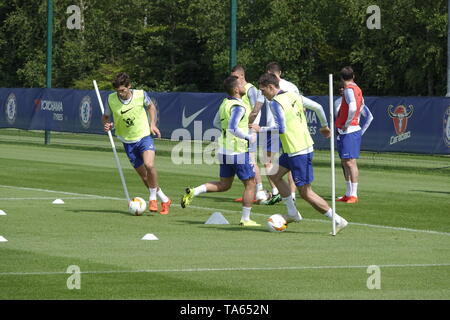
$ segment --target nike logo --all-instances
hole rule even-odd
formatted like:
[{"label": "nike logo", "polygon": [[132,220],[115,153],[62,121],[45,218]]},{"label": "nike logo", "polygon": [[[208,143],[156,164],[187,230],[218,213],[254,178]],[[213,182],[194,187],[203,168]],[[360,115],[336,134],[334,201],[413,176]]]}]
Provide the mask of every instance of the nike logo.
[{"label": "nike logo", "polygon": [[133,107],[124,111],[121,110],[120,112],[122,115],[133,109]]},{"label": "nike logo", "polygon": [[182,124],[183,128],[185,128],[189,126],[198,116],[199,115],[208,107],[204,107],[204,108],[200,110],[188,117],[185,116],[185,106],[183,109],[182,120]]}]

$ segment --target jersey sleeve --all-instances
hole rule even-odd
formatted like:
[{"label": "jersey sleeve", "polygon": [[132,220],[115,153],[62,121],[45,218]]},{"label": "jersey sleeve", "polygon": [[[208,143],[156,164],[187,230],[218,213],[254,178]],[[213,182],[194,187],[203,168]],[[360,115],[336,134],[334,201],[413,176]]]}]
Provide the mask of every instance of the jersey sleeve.
[{"label": "jersey sleeve", "polygon": [[145,90],[144,93],[144,107],[148,107],[152,102],[152,101],[149,95]]},{"label": "jersey sleeve", "polygon": [[107,99],[105,104],[104,105],[104,116],[111,117],[111,108],[110,110],[108,99]]},{"label": "jersey sleeve", "polygon": [[238,125],[240,121],[245,114],[245,108],[241,106],[237,105],[236,105],[232,107],[231,111],[231,115],[228,127],[230,133],[239,138],[249,140],[251,136],[247,133],[241,131],[238,127]]},{"label": "jersey sleeve", "polygon": [[347,87],[344,91],[344,98],[347,103],[349,107],[347,121],[346,119],[345,127],[348,127],[350,124],[355,115],[357,109],[357,105],[355,95],[353,89]]},{"label": "jersey sleeve", "polygon": [[370,125],[373,120],[373,114],[372,114],[367,106],[368,105],[363,105],[361,113],[362,116],[366,118],[366,120],[362,128],[360,129],[362,130],[361,133],[363,135]]},{"label": "jersey sleeve", "polygon": [[318,117],[322,127],[328,126],[328,122],[324,111],[322,106],[318,103],[308,98],[304,97],[302,97],[304,107],[315,112],[316,113]]},{"label": "jersey sleeve", "polygon": [[254,108],[258,98],[258,91],[255,87],[251,87],[248,91],[248,97],[250,101],[252,110]]},{"label": "jersey sleeve", "polygon": [[260,130],[262,132],[277,131],[281,134],[285,132],[286,127],[284,113],[282,107],[277,101],[273,100],[269,102],[269,106],[273,116],[274,121],[273,125],[264,127],[261,127]]}]

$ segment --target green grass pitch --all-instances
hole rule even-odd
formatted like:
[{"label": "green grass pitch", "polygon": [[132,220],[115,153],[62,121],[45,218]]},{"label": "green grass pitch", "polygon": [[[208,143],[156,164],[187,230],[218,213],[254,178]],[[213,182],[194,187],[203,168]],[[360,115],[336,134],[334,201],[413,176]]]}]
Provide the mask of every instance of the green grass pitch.
[{"label": "green grass pitch", "polygon": [[[310,299],[450,299],[450,182],[448,170],[387,170],[375,167],[360,167],[359,203],[354,205],[337,203],[337,211],[350,222],[349,226],[335,237],[330,236],[331,223],[315,211],[301,199],[297,199],[297,206],[305,219],[301,223],[291,224],[285,233],[267,233],[264,225],[268,215],[285,212],[285,205],[266,206],[254,205],[252,218],[263,225],[257,228],[239,228],[240,205],[231,200],[241,195],[242,185],[238,179],[229,192],[203,195],[194,199],[191,207],[181,209],[179,202],[185,187],[218,179],[218,165],[173,165],[169,152],[157,154],[157,166],[160,185],[173,202],[170,215],[148,214],[138,217],[129,215],[112,152],[107,150],[63,148],[2,142],[0,146],[0,207],[7,215],[0,216],[0,235],[9,241],[0,243],[0,299],[148,299],[181,300]],[[148,193],[129,164],[123,152],[119,152],[130,195],[148,199]],[[315,168],[314,190],[330,202],[330,168],[318,164]],[[80,268],[80,289],[69,289],[67,284],[73,274],[65,272],[72,265]],[[204,225],[214,211],[222,212],[230,225]],[[379,266],[379,289],[370,286],[375,275],[367,268],[372,265]],[[337,196],[345,191],[340,168],[337,172]],[[140,239],[147,233],[154,233],[160,240],[147,242]],[[63,205],[51,204],[57,197],[65,200]],[[394,161],[403,161],[399,155]]]}]

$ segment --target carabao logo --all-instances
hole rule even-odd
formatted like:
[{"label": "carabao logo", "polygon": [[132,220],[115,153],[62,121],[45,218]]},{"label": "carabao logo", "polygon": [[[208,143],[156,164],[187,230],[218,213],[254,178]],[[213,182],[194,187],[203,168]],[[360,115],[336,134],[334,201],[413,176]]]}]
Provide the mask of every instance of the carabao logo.
[{"label": "carabao logo", "polygon": [[388,107],[388,111],[389,115],[393,120],[396,133],[398,135],[402,134],[406,132],[408,120],[411,116],[414,110],[414,109],[413,105],[409,105],[408,107],[403,106],[405,105],[400,105],[394,108],[394,107],[395,106],[391,105]]},{"label": "carabao logo", "polygon": [[413,105],[409,105],[407,108],[405,105],[400,105],[395,107],[391,104],[388,108],[388,115],[392,118],[396,134],[396,136],[391,136],[390,141],[391,145],[396,143],[407,139],[411,137],[411,131],[407,131],[408,119],[412,116],[414,109]]}]

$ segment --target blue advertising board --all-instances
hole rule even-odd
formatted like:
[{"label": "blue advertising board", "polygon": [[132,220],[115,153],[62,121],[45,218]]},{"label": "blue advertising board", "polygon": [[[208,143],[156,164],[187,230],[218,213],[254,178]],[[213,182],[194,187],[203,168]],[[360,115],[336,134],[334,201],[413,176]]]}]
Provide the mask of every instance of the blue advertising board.
[{"label": "blue advertising board", "polygon": [[[436,154],[450,154],[450,99],[439,97],[365,97],[365,102],[375,118],[362,138],[362,150],[381,152],[402,152]],[[17,128],[27,130],[45,130],[65,132],[103,134],[100,109],[94,90],[0,88],[0,128]],[[210,140],[212,135],[207,133],[213,128],[213,120],[220,104],[225,97],[224,93],[165,93],[147,92],[156,102],[158,113],[158,125],[163,138],[172,139]],[[315,149],[329,149],[330,141],[319,134],[320,124],[315,113],[307,109],[306,114],[310,131],[315,143]],[[329,98],[325,96],[310,96],[309,98],[322,105],[328,118],[329,116]],[[110,91],[101,91],[102,100],[105,105]],[[264,115],[260,125],[264,125]]]}]

